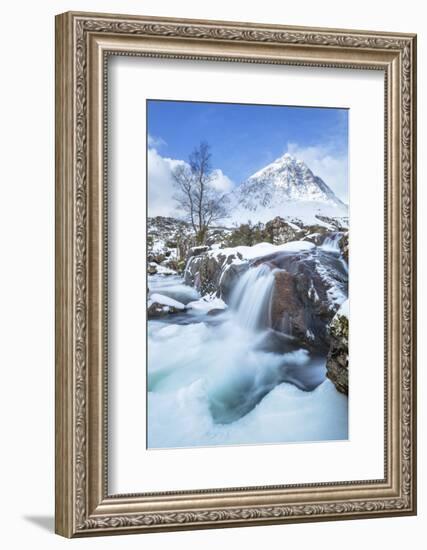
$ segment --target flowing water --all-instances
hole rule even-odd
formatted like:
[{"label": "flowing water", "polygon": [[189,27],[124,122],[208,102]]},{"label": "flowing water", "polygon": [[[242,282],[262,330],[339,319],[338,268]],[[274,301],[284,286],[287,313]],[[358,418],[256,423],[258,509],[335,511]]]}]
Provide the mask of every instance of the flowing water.
[{"label": "flowing water", "polygon": [[[248,444],[333,439],[345,439],[347,435],[347,399],[336,391],[332,383],[325,379],[325,356],[313,356],[308,351],[297,346],[293,339],[270,328],[271,300],[274,281],[274,269],[267,263],[246,270],[239,280],[232,294],[229,307],[218,315],[212,316],[205,311],[190,310],[148,323],[148,448],[154,448],[238,444]],[[149,278],[150,291],[165,295],[187,304],[200,298],[194,289],[183,284],[181,278],[156,276]]]},{"label": "flowing water", "polygon": [[323,250],[334,253],[338,254],[342,253],[340,248],[339,243],[342,237],[342,233],[338,232],[336,233],[330,234],[332,235],[326,237],[321,247]]}]

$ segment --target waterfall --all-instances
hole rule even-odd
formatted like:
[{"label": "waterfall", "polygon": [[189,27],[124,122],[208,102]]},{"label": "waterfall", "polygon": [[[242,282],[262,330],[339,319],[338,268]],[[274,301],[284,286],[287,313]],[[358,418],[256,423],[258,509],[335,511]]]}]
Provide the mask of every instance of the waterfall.
[{"label": "waterfall", "polygon": [[260,265],[249,269],[240,279],[232,294],[230,304],[231,308],[236,311],[236,319],[240,325],[250,330],[255,330],[261,328],[266,328],[270,323],[270,308],[271,296],[274,283],[274,276],[273,272],[269,266],[265,264]]},{"label": "waterfall", "polygon": [[322,245],[321,246],[322,249],[328,252],[341,253],[341,250],[339,246],[339,243],[342,237],[341,233],[338,232],[333,234],[330,236],[326,237]]}]

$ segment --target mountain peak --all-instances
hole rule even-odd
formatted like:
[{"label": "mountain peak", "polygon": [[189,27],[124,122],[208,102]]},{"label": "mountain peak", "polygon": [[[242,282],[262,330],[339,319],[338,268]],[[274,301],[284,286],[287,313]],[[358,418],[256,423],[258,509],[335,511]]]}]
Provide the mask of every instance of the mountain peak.
[{"label": "mountain peak", "polygon": [[293,165],[291,164],[305,165],[304,161],[300,159],[288,152],[286,152],[281,156],[276,159],[273,163],[274,164],[284,163]]},{"label": "mountain peak", "polygon": [[290,174],[294,174],[295,171],[302,174],[306,172],[312,174],[311,170],[307,166],[304,161],[294,156],[288,152],[287,152],[276,159],[271,163],[261,169],[252,175],[249,179],[256,178],[260,177],[266,174],[289,172]]},{"label": "mountain peak", "polygon": [[271,164],[278,165],[291,165],[300,164],[303,162],[288,152],[286,152],[286,153],[274,160]]},{"label": "mountain peak", "polygon": [[236,193],[240,207],[253,213],[261,209],[268,210],[289,210],[291,203],[296,208],[303,203],[309,203],[317,210],[324,208],[330,209],[347,210],[347,206],[339,199],[328,185],[319,177],[315,175],[305,163],[288,152],[286,153],[251,176],[237,188]]}]

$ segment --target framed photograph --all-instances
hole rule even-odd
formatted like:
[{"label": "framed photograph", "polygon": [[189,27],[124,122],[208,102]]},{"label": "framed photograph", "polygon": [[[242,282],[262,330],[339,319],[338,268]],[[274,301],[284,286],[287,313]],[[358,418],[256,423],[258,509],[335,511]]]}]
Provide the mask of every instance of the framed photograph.
[{"label": "framed photograph", "polygon": [[326,29],[69,12],[56,17],[56,533],[68,537],[406,515],[416,514],[416,333],[415,188],[416,166],[416,36],[409,34]]}]

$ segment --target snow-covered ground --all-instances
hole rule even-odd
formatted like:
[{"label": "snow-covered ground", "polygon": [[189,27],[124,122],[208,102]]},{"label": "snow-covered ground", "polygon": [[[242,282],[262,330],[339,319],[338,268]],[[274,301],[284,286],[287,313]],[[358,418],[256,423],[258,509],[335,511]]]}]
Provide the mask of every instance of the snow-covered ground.
[{"label": "snow-covered ground", "polygon": [[227,256],[232,254],[241,255],[243,260],[251,260],[272,254],[276,252],[294,252],[311,250],[315,249],[315,245],[307,241],[294,241],[279,245],[276,245],[266,242],[259,243],[252,246],[240,246],[224,248],[215,248],[207,253],[212,257],[223,255]]}]

